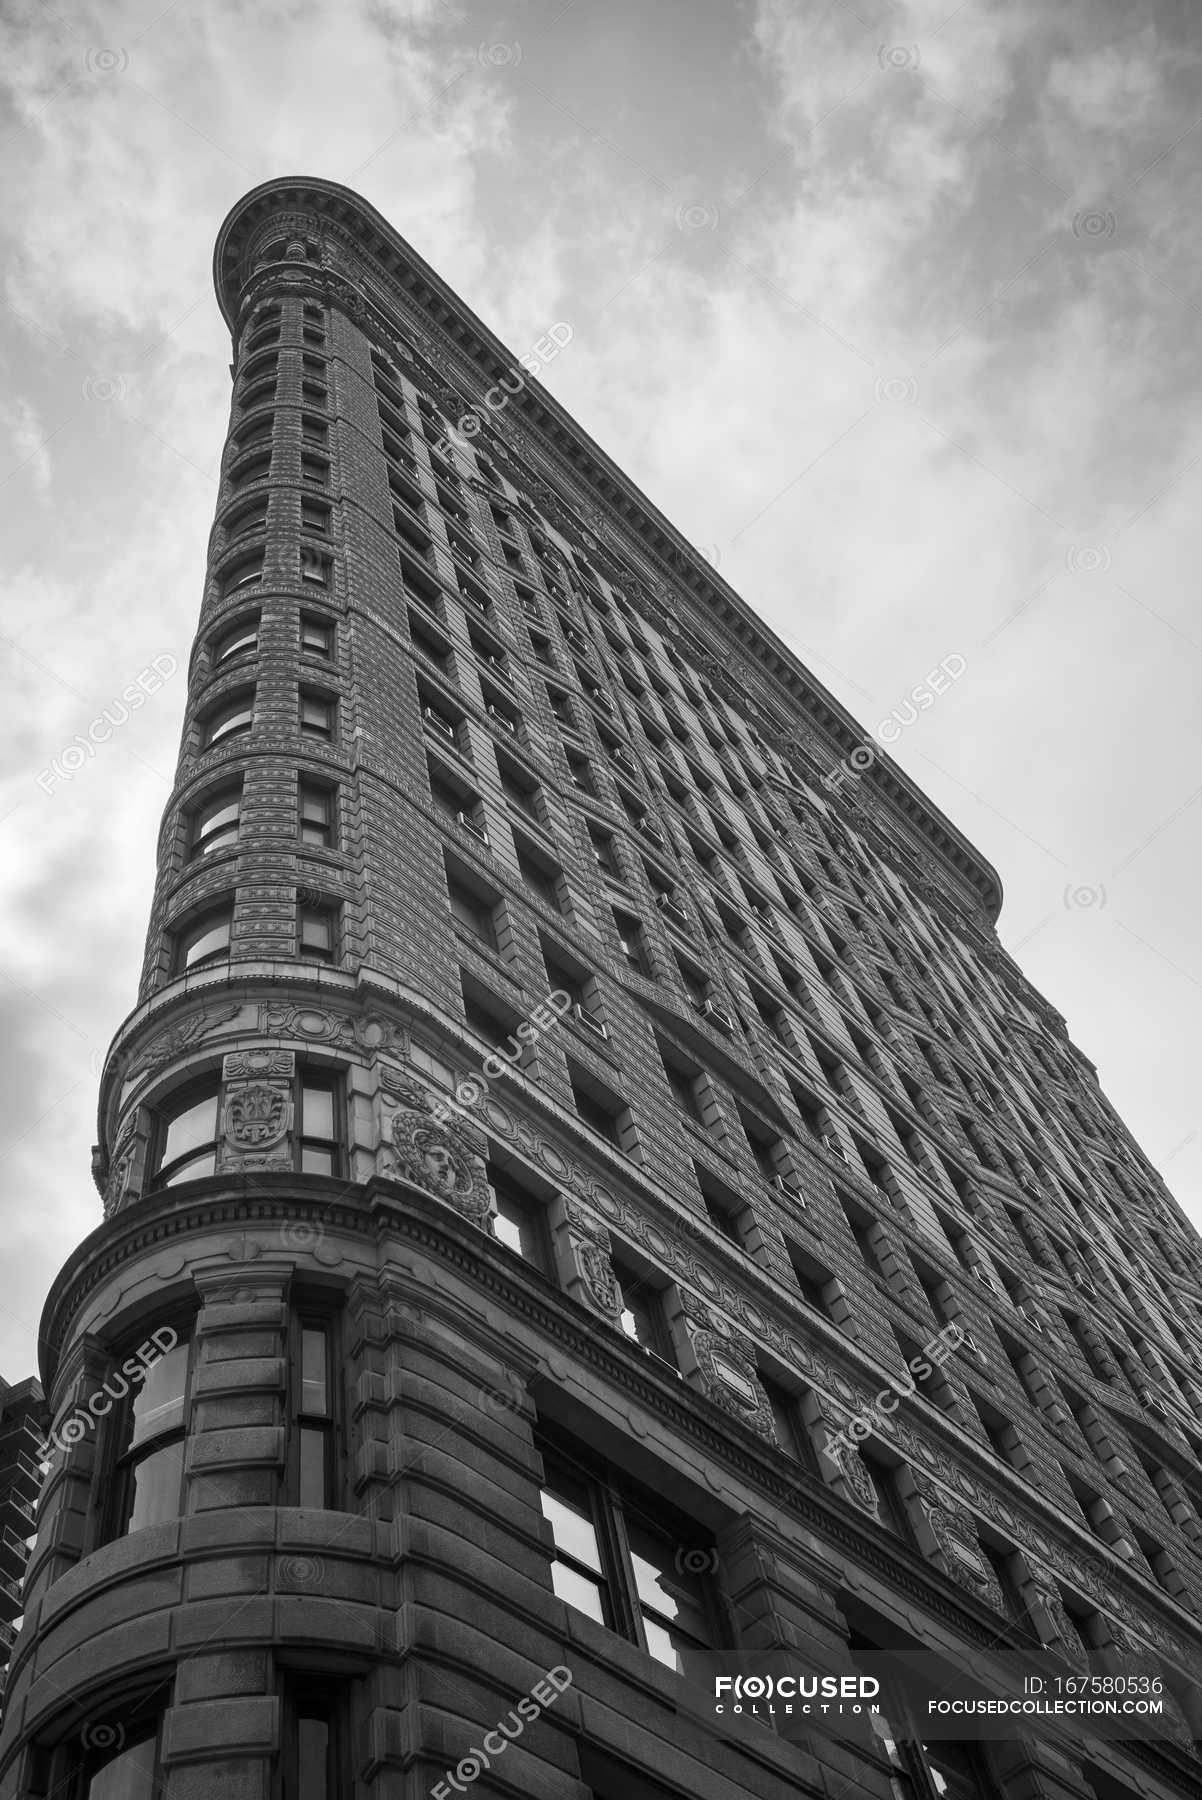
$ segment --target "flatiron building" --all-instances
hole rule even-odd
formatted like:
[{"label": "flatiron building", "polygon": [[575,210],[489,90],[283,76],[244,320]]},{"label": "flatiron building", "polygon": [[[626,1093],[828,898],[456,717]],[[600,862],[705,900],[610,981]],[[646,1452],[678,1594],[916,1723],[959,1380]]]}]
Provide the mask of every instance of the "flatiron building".
[{"label": "flatiron building", "polygon": [[[1126,1800],[1197,1795],[1202,1576],[1200,1243],[1047,1003],[998,943],[998,874],[551,397],[536,376],[570,335],[560,321],[515,357],[375,210],[340,186],[298,178],[257,187],[221,227],[214,276],[233,344],[232,403],[174,786],[163,820],[141,987],[104,1067],[94,1168],[104,1214],[53,1285],[42,1322],[42,1377],[53,1425],[5,1701],[0,1800],[416,1800],[466,1792],[563,1800]],[[1101,1713],[950,1714],[969,1700],[1095,1696]]]}]

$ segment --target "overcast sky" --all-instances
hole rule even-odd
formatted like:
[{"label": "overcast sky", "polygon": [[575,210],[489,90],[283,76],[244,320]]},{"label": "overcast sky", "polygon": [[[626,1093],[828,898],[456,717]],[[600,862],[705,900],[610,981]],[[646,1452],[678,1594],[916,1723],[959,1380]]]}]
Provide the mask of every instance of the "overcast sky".
[{"label": "overcast sky", "polygon": [[[1194,1218],[1202,1217],[1202,1110],[1195,1085],[1202,964],[1197,945],[1202,533],[1202,336],[1199,317],[1202,18],[1188,0],[918,0],[538,0],[479,6],[434,0],[297,4],[116,0],[94,10],[8,0],[0,32],[4,167],[0,446],[6,576],[0,653],[10,699],[0,768],[3,1051],[0,1133],[5,1258],[0,1373],[13,1380],[32,1370],[38,1310],[54,1272],[101,1215],[88,1167],[104,1046],[135,1001],[161,812],[170,791],[227,414],[229,345],[212,293],[209,261],[221,218],[247,188],[281,174],[317,175],[358,189],[519,355],[558,320],[573,330],[544,383],[870,730],[944,657],[964,657],[964,676],[893,745],[895,756],[1002,873],[1001,939],[1066,1020],[1122,1114]],[[181,670],[73,774],[62,752],[141,671],[174,658]]]}]

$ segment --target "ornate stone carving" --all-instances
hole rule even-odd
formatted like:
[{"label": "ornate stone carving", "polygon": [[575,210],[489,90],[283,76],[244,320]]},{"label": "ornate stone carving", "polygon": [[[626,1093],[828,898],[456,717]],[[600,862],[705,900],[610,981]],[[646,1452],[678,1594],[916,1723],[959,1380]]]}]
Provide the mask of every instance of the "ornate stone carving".
[{"label": "ornate stone carving", "polygon": [[246,1052],[229,1053],[223,1060],[223,1076],[226,1082],[246,1080],[258,1077],[291,1077],[295,1070],[295,1053],[290,1051],[272,1050],[254,1050]]},{"label": "ornate stone carving", "polygon": [[114,1214],[133,1191],[133,1179],[138,1147],[135,1119],[130,1119],[121,1130],[111,1155],[108,1177],[103,1194],[103,1215],[106,1220]]},{"label": "ornate stone carving", "polygon": [[684,1327],[694,1365],[706,1397],[772,1441],[775,1437],[771,1409],[759,1381],[753,1341],[727,1324],[698,1297],[687,1290],[678,1290]]},{"label": "ornate stone carving", "polygon": [[291,1082],[285,1079],[243,1081],[227,1085],[223,1106],[218,1161],[218,1171],[245,1173],[252,1170],[289,1169],[292,1165],[291,1145],[288,1141],[293,1111]]},{"label": "ornate stone carving", "polygon": [[243,1008],[236,1002],[222,1007],[211,1009],[200,1009],[181,1020],[157,1037],[129,1062],[126,1071],[127,1080],[153,1071],[172,1058],[183,1054],[219,1026],[236,1018]]},{"label": "ornate stone carving", "polygon": [[915,1482],[918,1499],[945,1571],[1003,1617],[1007,1611],[1004,1594],[995,1572],[982,1552],[975,1520],[970,1512],[951,1495],[920,1475]]},{"label": "ornate stone carving", "polygon": [[1028,1562],[1029,1578],[1028,1589],[1029,1609],[1038,1634],[1045,1647],[1053,1648],[1074,1666],[1083,1669],[1088,1666],[1088,1652],[1066,1611],[1058,1584],[1050,1571],[1035,1567]]},{"label": "ornate stone carving", "polygon": [[610,1234],[604,1223],[569,1195],[563,1195],[562,1202],[567,1228],[569,1264],[567,1286],[574,1296],[600,1313],[612,1323],[616,1322],[622,1310],[622,1294],[612,1267]]},{"label": "ornate stone carving", "polygon": [[433,1118],[430,1093],[391,1068],[381,1071],[384,1149],[381,1172],[393,1178],[409,1181],[442,1199],[472,1223],[483,1227],[490,1213],[490,1196],[481,1152],[485,1142],[476,1129],[457,1117],[439,1119]]}]

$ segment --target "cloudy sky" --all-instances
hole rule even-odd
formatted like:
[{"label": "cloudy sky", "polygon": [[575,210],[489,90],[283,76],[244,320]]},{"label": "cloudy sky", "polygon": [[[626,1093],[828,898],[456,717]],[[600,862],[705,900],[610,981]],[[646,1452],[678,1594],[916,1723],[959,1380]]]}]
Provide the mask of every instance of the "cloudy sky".
[{"label": "cloudy sky", "polygon": [[[0,27],[3,161],[0,468],[7,559],[0,654],[10,699],[0,766],[3,1052],[0,1153],[6,1267],[0,1373],[15,1380],[32,1368],[38,1311],[53,1272],[101,1215],[89,1174],[97,1076],[106,1042],[135,999],[159,818],[170,788],[227,411],[229,347],[211,291],[211,245],[226,210],[254,183],[288,173],[348,183],[385,214],[518,354],[561,320],[574,334],[545,384],[871,730],[941,658],[964,657],[962,679],[895,744],[896,757],[1003,874],[1002,940],[1066,1018],[1109,1093],[1194,1219],[1202,1218],[1202,1120],[1195,1045],[1202,970],[1195,932],[1202,655],[1202,336],[1199,317],[1202,19],[1185,0],[508,0],[346,0],[342,3],[118,0],[94,9],[8,0]],[[174,658],[182,670],[73,773],[62,753],[140,672]]]}]

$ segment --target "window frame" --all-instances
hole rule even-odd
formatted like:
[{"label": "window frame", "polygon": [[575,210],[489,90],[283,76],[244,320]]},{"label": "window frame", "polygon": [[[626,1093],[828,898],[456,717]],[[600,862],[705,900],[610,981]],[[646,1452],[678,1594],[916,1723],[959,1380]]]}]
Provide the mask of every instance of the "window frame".
[{"label": "window frame", "polygon": [[[179,977],[213,964],[230,960],[233,946],[234,896],[230,894],[219,900],[207,902],[203,907],[191,909],[174,922],[169,929],[170,945],[170,969],[172,977]],[[228,928],[223,949],[207,952],[202,957],[190,958],[186,952],[190,940],[204,938],[206,926],[220,919],[228,921]]]},{"label": "window frame", "polygon": [[[214,1169],[191,1179],[208,1179],[215,1171],[216,1155],[219,1142],[221,1085],[219,1072],[212,1071],[180,1084],[170,1090],[152,1108],[154,1120],[149,1186],[158,1191],[177,1184],[179,1170],[211,1148],[214,1156]],[[212,1139],[179,1153],[168,1161],[164,1160],[170,1128],[177,1120],[206,1102],[210,1097],[216,1101]]]},{"label": "window frame", "polygon": [[[598,1589],[604,1627],[687,1680],[697,1680],[702,1670],[683,1668],[652,1649],[647,1628],[649,1621],[670,1637],[674,1632],[691,1643],[711,1676],[730,1636],[725,1605],[713,1581],[719,1560],[712,1540],[693,1523],[674,1514],[666,1516],[663,1506],[611,1465],[603,1465],[543,1428],[535,1431],[535,1448],[541,1460],[540,1497],[562,1498],[565,1490],[583,1489],[600,1567],[597,1571],[555,1541],[553,1524],[545,1510],[552,1587],[556,1565],[566,1567]],[[707,1636],[679,1624],[640,1592],[631,1525],[642,1535],[663,1540],[667,1552],[663,1562],[684,1591],[691,1587],[693,1604],[701,1614]],[[565,1605],[576,1604],[553,1589]]]},{"label": "window frame", "polygon": [[[339,846],[338,792],[336,785],[301,771],[297,783],[297,833],[300,844],[307,849],[321,849],[336,852]],[[309,813],[306,809],[314,803],[319,795],[324,797],[325,811],[323,820],[319,821],[316,813]],[[320,829],[325,833],[323,837],[315,837],[305,833]]]},{"label": "window frame", "polygon": [[[137,1530],[150,1529],[184,1516],[183,1507],[188,1433],[198,1362],[195,1313],[175,1316],[166,1327],[176,1333],[176,1344],[164,1354],[170,1357],[181,1344],[186,1346],[178,1423],[169,1423],[134,1443],[135,1405],[148,1387],[127,1385],[127,1392],[109,1414],[101,1466],[105,1476],[97,1491],[99,1495],[99,1545],[113,1542]],[[133,1526],[137,1470],[159,1455],[178,1446],[179,1460],[176,1491],[180,1510]],[[127,1337],[112,1357],[112,1372],[118,1372],[148,1338],[143,1333],[135,1346]]]},{"label": "window frame", "polygon": [[[298,1298],[290,1310],[288,1341],[289,1399],[289,1443],[286,1464],[287,1504],[317,1510],[334,1511],[341,1510],[342,1488],[340,1457],[341,1433],[339,1369],[341,1365],[337,1312],[327,1304]],[[324,1366],[322,1374],[323,1406],[306,1406],[305,1337],[313,1332],[321,1335]],[[321,1438],[321,1503],[306,1495],[307,1472],[304,1446],[306,1433]]]},{"label": "window frame", "polygon": [[255,727],[256,688],[251,684],[226,693],[205,708],[199,718],[202,751],[206,752],[222,745],[233,739],[249,735]]}]

